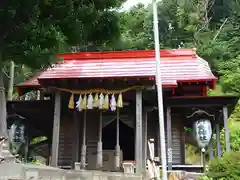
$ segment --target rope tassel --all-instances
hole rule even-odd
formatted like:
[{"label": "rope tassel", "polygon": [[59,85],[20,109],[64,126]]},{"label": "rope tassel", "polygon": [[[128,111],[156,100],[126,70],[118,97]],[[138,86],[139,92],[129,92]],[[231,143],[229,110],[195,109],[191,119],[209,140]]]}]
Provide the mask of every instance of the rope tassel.
[{"label": "rope tassel", "polygon": [[82,105],[81,107],[82,103],[82,96],[80,94],[79,97],[76,108],[77,108],[78,111],[82,111]]},{"label": "rope tassel", "polygon": [[110,104],[111,111],[115,111],[116,109],[117,104],[116,101],[114,94],[112,94]]},{"label": "rope tassel", "polygon": [[[118,90],[97,89],[78,90],[74,90],[61,88],[56,88],[57,90],[65,92],[71,93],[70,97],[69,98],[68,107],[69,109],[73,109],[75,108],[79,111],[96,108],[103,110],[103,109],[107,110],[110,108],[111,112],[117,110],[117,108],[123,108],[123,98],[122,93],[124,93],[133,89],[142,89],[145,87],[143,86],[133,86],[124,89]],[[74,97],[75,95],[79,95],[79,98],[75,105]],[[111,98],[109,102],[109,99],[109,95],[111,95]],[[115,97],[118,95],[117,100]],[[92,95],[94,94],[95,96]]]},{"label": "rope tassel", "polygon": [[104,96],[101,92],[100,96],[99,105],[99,109],[103,109],[104,101]]},{"label": "rope tassel", "polygon": [[81,104],[82,108],[82,109],[86,110],[87,108],[87,95],[85,94],[83,99],[82,102],[82,106]]},{"label": "rope tassel", "polygon": [[74,109],[74,104],[75,106],[74,100],[74,96],[73,93],[70,97],[68,107],[70,109]]},{"label": "rope tassel", "polygon": [[93,106],[95,108],[99,107],[99,97],[98,96],[100,95],[96,94],[95,94]]},{"label": "rope tassel", "polygon": [[123,100],[122,93],[120,93],[118,97],[117,106],[117,107],[122,108],[123,106]]},{"label": "rope tassel", "polygon": [[88,96],[87,109],[93,109],[93,98],[92,94],[89,94]]},{"label": "rope tassel", "polygon": [[106,94],[104,100],[103,109],[108,109],[109,107],[109,99],[108,94]]}]

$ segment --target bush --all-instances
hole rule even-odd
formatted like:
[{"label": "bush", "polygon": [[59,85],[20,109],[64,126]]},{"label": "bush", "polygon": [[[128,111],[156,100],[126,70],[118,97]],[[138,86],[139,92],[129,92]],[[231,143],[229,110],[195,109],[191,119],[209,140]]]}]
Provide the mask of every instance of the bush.
[{"label": "bush", "polygon": [[209,170],[207,174],[206,174],[210,179],[217,180],[225,179],[230,180],[239,180],[240,178],[240,152],[231,152],[229,153],[225,153],[223,157],[221,158],[216,159],[211,162],[210,161]]},{"label": "bush", "polygon": [[197,179],[199,180],[211,180],[213,179],[207,176],[202,176]]}]

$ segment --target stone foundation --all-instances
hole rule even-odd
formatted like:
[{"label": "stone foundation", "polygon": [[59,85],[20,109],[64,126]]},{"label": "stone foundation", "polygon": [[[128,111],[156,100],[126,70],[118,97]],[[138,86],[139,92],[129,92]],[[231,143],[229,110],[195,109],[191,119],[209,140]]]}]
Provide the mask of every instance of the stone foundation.
[{"label": "stone foundation", "polygon": [[[142,176],[138,176],[134,174],[123,173],[113,172],[91,171],[87,170],[65,170],[57,168],[46,166],[37,165],[23,164],[0,164],[0,180],[144,180],[150,180],[147,178],[143,178]],[[182,171],[172,171],[168,173],[168,180],[195,180],[203,174],[199,173],[190,173]]]},{"label": "stone foundation", "polygon": [[0,180],[8,180],[12,179],[17,180],[140,180],[144,179],[140,176],[137,176],[134,174],[119,173],[111,172],[91,171],[77,170],[79,171],[71,170],[64,170],[47,166],[35,165],[13,164],[0,164]]},{"label": "stone foundation", "polygon": [[197,180],[199,176],[200,177],[202,174],[203,173],[196,173],[181,171],[171,171],[173,172],[168,172],[168,180]]}]

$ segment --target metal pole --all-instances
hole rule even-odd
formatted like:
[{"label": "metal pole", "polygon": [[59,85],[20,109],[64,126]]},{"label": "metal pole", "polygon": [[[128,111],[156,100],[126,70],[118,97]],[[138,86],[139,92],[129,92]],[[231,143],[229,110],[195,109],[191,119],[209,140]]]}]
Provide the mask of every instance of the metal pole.
[{"label": "metal pole", "polygon": [[153,11],[153,16],[154,30],[155,48],[156,69],[156,80],[157,84],[158,100],[158,104],[159,122],[160,137],[161,149],[161,153],[162,171],[162,178],[163,180],[167,180],[167,174],[166,157],[165,138],[164,123],[164,119],[163,102],[162,83],[161,77],[160,60],[160,50],[159,37],[158,26],[158,22],[157,5],[156,0],[154,0],[152,1]]},{"label": "metal pole", "polygon": [[202,157],[203,169],[203,173],[206,173],[206,160],[205,157],[206,159],[205,154],[205,150],[203,147],[201,150]]}]

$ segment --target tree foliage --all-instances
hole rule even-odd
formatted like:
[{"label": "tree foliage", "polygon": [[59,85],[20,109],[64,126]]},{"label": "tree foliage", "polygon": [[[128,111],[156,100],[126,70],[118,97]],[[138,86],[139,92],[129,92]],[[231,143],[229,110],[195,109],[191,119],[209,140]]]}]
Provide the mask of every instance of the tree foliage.
[{"label": "tree foliage", "polygon": [[232,152],[230,153],[226,153],[222,158],[218,159],[216,159],[210,163],[209,168],[209,172],[207,173],[208,177],[212,178],[214,180],[222,179],[235,180],[240,178],[240,163],[239,165],[240,157],[240,152]]},{"label": "tree foliage", "polygon": [[98,44],[102,44],[112,40],[119,35],[119,31],[118,16],[113,9],[119,7],[124,0],[106,0],[102,1],[98,0],[82,0],[28,0],[23,1],[9,0],[0,2],[0,14],[1,26],[0,31],[1,35],[0,42],[0,48],[1,62],[5,62],[12,60],[19,64],[23,64],[35,68],[41,67],[43,65],[48,65],[54,58],[56,53],[62,50],[68,45],[88,45],[89,43]]},{"label": "tree foliage", "polygon": [[[224,92],[238,92],[239,87],[233,87],[237,85],[238,73],[234,73],[238,66],[240,47],[240,33],[239,29],[240,23],[240,3],[236,0],[162,0],[158,5],[159,31],[161,46],[163,48],[196,47],[199,55],[206,59],[212,67],[214,73],[220,77]],[[123,12],[121,16],[121,39],[125,39],[125,41],[118,42],[118,47],[141,49],[153,48],[153,33],[152,10],[151,4],[146,8],[142,5],[138,5],[127,12]],[[234,64],[235,68],[234,71],[228,70],[227,72],[223,67],[229,63]],[[229,76],[233,80],[229,81]],[[234,86],[231,85],[235,82]]]},{"label": "tree foliage", "polygon": [[[3,79],[3,68],[7,66],[10,61],[14,62],[19,66],[24,65],[35,69],[45,67],[52,63],[55,59],[57,53],[63,51],[68,47],[74,46],[95,44],[96,45],[106,44],[112,41],[119,36],[119,18],[117,13],[114,9],[118,8],[124,0],[40,0],[26,0],[22,1],[12,0],[4,0],[0,2],[0,20],[1,24],[0,29],[0,85],[0,136],[7,136],[6,109],[6,102]],[[21,74],[24,74],[27,69],[20,70]]]},{"label": "tree foliage", "polygon": [[[162,0],[158,5],[159,31],[161,48],[169,48],[196,47],[199,55],[208,61],[214,73],[220,80],[218,83],[216,90],[209,92],[209,95],[216,95],[231,94],[240,95],[240,68],[240,30],[240,3],[236,0]],[[116,42],[114,48],[117,49],[145,49],[154,48],[153,34],[152,8],[150,4],[146,9],[143,5],[138,5],[128,11],[121,14],[121,41]],[[230,129],[231,149],[235,151],[240,151],[240,131],[239,127],[240,115],[240,107],[238,104],[230,119],[229,127]],[[225,147],[224,132],[223,130],[221,133],[221,141],[222,147]],[[188,160],[196,160],[201,155],[188,157]],[[192,149],[192,154],[196,154],[196,149]],[[187,154],[191,153],[189,150]]]}]

